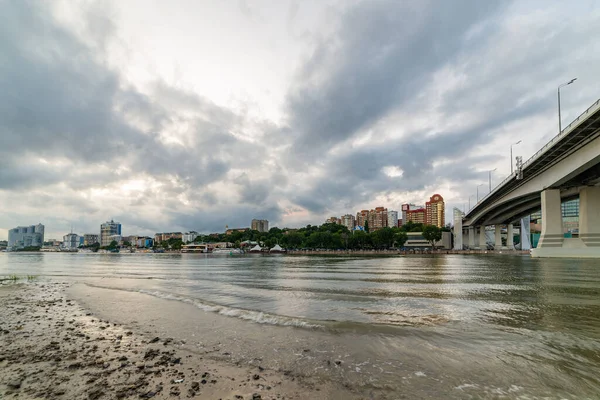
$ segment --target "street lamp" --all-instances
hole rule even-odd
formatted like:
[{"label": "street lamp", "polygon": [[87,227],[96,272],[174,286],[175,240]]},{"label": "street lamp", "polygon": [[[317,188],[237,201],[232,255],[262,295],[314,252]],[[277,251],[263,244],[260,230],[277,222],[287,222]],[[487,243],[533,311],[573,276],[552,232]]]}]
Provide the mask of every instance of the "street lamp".
[{"label": "street lamp", "polygon": [[491,193],[492,188],[491,183],[491,176],[493,171],[497,170],[497,168],[495,168],[492,170],[487,171],[489,172],[489,192]]},{"label": "street lamp", "polygon": [[484,185],[483,182],[481,185],[480,183],[477,187],[477,204],[479,201],[479,196],[478,191],[479,187]]},{"label": "street lamp", "polygon": [[513,155],[512,148],[515,144],[516,145],[520,144],[522,140],[519,140],[519,141],[510,145],[510,150],[511,168],[511,176],[513,173]]},{"label": "street lamp", "polygon": [[560,88],[571,84],[578,78],[574,78],[569,81],[570,82],[564,83],[558,86],[558,91],[557,89],[558,97],[558,109],[559,127],[559,135],[562,131],[561,114],[561,109],[560,92]]},{"label": "street lamp", "polygon": [[469,212],[471,209],[471,199],[473,196],[474,195],[470,195],[469,198]]}]

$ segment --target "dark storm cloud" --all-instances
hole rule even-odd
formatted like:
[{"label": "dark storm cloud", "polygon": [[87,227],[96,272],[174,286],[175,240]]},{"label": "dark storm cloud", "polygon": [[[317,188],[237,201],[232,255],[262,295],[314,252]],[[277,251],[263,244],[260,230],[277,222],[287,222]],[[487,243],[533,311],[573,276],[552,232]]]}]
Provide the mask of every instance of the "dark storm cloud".
[{"label": "dark storm cloud", "polygon": [[391,110],[400,106],[409,99],[415,97],[431,78],[432,73],[454,56],[463,43],[465,34],[474,24],[496,12],[501,3],[496,1],[423,2],[365,1],[350,8],[342,15],[339,29],[333,36],[323,39],[318,45],[312,56],[301,69],[296,86],[287,99],[291,117],[291,123],[297,134],[293,151],[303,156],[312,155],[353,136],[357,131],[372,124]]}]

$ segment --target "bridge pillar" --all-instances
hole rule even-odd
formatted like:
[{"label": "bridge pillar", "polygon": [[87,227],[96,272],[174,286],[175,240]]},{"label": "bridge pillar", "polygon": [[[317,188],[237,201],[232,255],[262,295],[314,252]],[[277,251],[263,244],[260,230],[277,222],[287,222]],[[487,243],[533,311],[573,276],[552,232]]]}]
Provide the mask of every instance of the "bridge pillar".
[{"label": "bridge pillar", "polygon": [[469,226],[468,231],[468,236],[469,234],[468,241],[468,245],[470,249],[473,249],[475,246],[475,227],[473,226]]},{"label": "bridge pillar", "polygon": [[600,248],[600,187],[585,187],[580,190],[579,226],[579,238],[582,240],[586,247],[595,247]]},{"label": "bridge pillar", "polygon": [[479,232],[479,247],[484,250],[487,249],[487,241],[485,227],[484,225],[483,225],[479,227],[480,231]]},{"label": "bridge pillar", "polygon": [[497,250],[502,248],[501,227],[502,229],[501,225],[495,225],[495,249]]},{"label": "bridge pillar", "polygon": [[507,238],[506,245],[510,250],[514,249],[514,239],[513,224],[508,224],[507,227]]},{"label": "bridge pillar", "polygon": [[537,247],[539,248],[562,247],[564,237],[562,221],[560,189],[548,189],[541,192],[542,231]]}]

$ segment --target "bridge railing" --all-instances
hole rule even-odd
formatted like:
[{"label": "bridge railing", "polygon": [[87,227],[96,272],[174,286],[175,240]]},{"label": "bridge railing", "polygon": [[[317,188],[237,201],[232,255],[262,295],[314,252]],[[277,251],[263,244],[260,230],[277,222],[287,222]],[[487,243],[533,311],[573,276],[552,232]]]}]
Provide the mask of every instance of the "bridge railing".
[{"label": "bridge railing", "polygon": [[[585,117],[593,110],[595,111],[596,108],[600,108],[600,99],[595,102],[582,113],[565,128],[555,136],[548,142],[539,150],[524,163],[522,167],[524,169],[539,157],[543,153],[549,148],[553,146],[556,142],[566,135],[566,132],[571,130],[573,128]],[[499,184],[495,186],[493,190],[479,200],[467,213],[468,214],[479,204],[493,194],[500,188],[515,177],[517,173],[512,173],[507,177]]]}]

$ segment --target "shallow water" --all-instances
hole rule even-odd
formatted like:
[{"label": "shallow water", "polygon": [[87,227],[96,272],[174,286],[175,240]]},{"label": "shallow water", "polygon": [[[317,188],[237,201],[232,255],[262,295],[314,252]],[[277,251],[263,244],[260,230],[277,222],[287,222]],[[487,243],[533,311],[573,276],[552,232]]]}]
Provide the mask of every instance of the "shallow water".
[{"label": "shallow water", "polygon": [[[237,344],[240,354],[247,358],[259,353],[278,365],[309,373],[346,380],[368,391],[371,387],[420,397],[491,398],[576,398],[600,396],[600,265],[597,260],[564,260],[532,259],[526,256],[348,257],[320,256],[224,256],[145,254],[29,254],[1,253],[0,258],[0,275],[38,275],[39,279],[84,282],[91,287],[118,289],[122,294],[137,292],[194,306],[198,313],[208,313],[229,322],[232,330],[246,329],[251,339]],[[292,334],[295,351],[284,357],[281,352]],[[340,368],[324,368],[322,364],[335,358],[344,360]],[[311,354],[302,354],[302,347],[310,346]],[[260,341],[262,334],[270,339]]]}]

